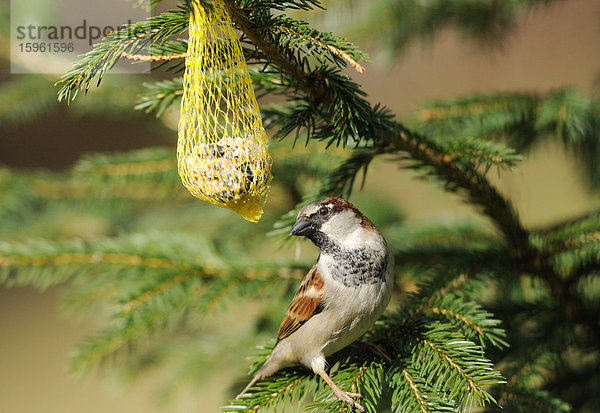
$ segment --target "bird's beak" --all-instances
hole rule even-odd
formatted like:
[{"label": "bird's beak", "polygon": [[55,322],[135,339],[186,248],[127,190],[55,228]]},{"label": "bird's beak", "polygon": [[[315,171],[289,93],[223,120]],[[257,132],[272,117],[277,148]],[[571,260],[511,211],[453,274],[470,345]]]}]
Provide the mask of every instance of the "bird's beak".
[{"label": "bird's beak", "polygon": [[298,219],[291,229],[290,235],[299,236],[307,236],[313,234],[316,230],[314,225],[311,221],[303,219]]}]

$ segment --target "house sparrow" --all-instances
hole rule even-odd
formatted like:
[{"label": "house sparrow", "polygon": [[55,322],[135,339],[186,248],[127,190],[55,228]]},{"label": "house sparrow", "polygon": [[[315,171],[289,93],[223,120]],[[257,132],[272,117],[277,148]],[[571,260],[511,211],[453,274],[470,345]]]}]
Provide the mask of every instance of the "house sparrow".
[{"label": "house sparrow", "polygon": [[394,257],[384,238],[369,219],[348,201],[338,198],[324,198],[303,206],[289,235],[308,237],[319,249],[320,253],[318,260],[305,277],[297,291],[283,319],[278,332],[276,345],[265,363],[240,395],[244,394],[258,381],[275,373],[281,369],[296,365],[303,365],[321,376],[331,388],[336,398],[363,412],[364,408],[353,399],[363,397],[359,394],[344,391],[334,383],[325,371],[326,357],[352,343],[365,333],[383,312],[389,302],[393,287]]}]

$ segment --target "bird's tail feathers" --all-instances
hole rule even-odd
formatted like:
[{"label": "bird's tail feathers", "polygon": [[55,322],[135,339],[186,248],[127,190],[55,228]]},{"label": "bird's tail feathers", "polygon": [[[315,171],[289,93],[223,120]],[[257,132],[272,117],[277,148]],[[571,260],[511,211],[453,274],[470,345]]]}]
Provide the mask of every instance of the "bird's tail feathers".
[{"label": "bird's tail feathers", "polygon": [[258,381],[264,377],[261,373],[261,371],[259,371],[252,379],[244,389],[236,398],[237,399],[238,399],[245,394],[246,394],[249,389],[255,385]]},{"label": "bird's tail feathers", "polygon": [[267,359],[263,365],[244,389],[236,398],[237,399],[246,394],[248,390],[252,387],[260,380],[273,375],[274,374],[283,367],[286,365],[281,365],[275,352],[273,352]]}]

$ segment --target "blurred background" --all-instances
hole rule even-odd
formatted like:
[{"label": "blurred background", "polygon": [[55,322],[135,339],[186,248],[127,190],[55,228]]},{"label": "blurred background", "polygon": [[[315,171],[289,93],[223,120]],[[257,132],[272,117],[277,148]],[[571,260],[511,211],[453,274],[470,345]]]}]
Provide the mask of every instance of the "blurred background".
[{"label": "blurred background", "polygon": [[[369,101],[386,104],[400,117],[410,116],[420,102],[481,92],[524,91],[544,92],[567,86],[575,86],[585,90],[597,89],[600,78],[600,4],[593,0],[555,2],[549,7],[528,10],[520,15],[515,27],[499,47],[487,48],[467,40],[451,28],[445,29],[430,43],[415,42],[399,57],[381,47],[384,42],[366,28],[356,29],[339,17],[351,12],[337,13],[335,19],[325,11],[310,18],[317,27],[326,27],[342,34],[371,56],[364,74],[349,73],[369,95]],[[167,397],[161,392],[170,373],[160,368],[134,378],[105,369],[84,373],[69,373],[68,368],[71,348],[106,324],[104,316],[91,314],[79,316],[63,309],[61,286],[41,292],[31,288],[0,288],[0,413],[61,412],[112,412],[213,411],[224,402],[231,377],[244,371],[247,366],[242,354],[208,373],[201,388],[191,388]],[[109,75],[103,85],[68,106],[56,101],[55,77],[48,75],[14,75],[10,73],[8,32],[9,22],[9,2],[1,0],[0,41],[0,167],[36,174],[59,174],[70,170],[84,154],[100,152],[119,152],[161,145],[175,154],[177,111],[169,112],[159,119],[134,109],[136,94],[144,81],[170,77],[161,71],[145,75]],[[559,142],[548,141],[534,147],[515,171],[490,175],[502,193],[510,195],[526,227],[536,227],[577,216],[600,206],[600,196],[581,184],[575,159]],[[444,192],[435,184],[412,179],[411,173],[381,159],[372,166],[364,191],[355,193],[354,202],[360,206],[374,200],[399,206],[408,221],[421,222],[461,216],[478,220],[478,215],[455,196]],[[77,239],[114,234],[110,220],[75,212],[42,216],[39,222],[7,232],[10,239],[46,238]],[[291,204],[276,187],[265,211],[275,214]],[[201,205],[193,227],[199,231],[211,231],[209,223],[203,221],[203,210],[217,207]],[[238,323],[245,318],[233,310],[215,323]],[[335,1],[331,6],[337,10],[351,7],[360,10],[360,2]],[[232,212],[219,211],[221,221],[240,220]],[[284,256],[294,253],[294,245],[277,251]],[[173,7],[175,2],[163,2],[158,11]],[[155,219],[140,212],[139,221]]]}]

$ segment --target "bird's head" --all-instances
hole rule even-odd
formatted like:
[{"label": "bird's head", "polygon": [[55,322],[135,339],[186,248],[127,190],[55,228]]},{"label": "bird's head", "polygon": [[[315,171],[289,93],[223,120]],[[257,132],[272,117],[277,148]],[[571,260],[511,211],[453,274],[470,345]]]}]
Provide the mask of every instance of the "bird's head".
[{"label": "bird's head", "polygon": [[379,232],[375,228],[371,221],[367,218],[351,203],[341,198],[323,198],[306,205],[300,211],[289,235],[304,236],[310,239],[320,248],[327,243],[349,246],[355,241],[360,242],[375,235],[379,236]]}]

